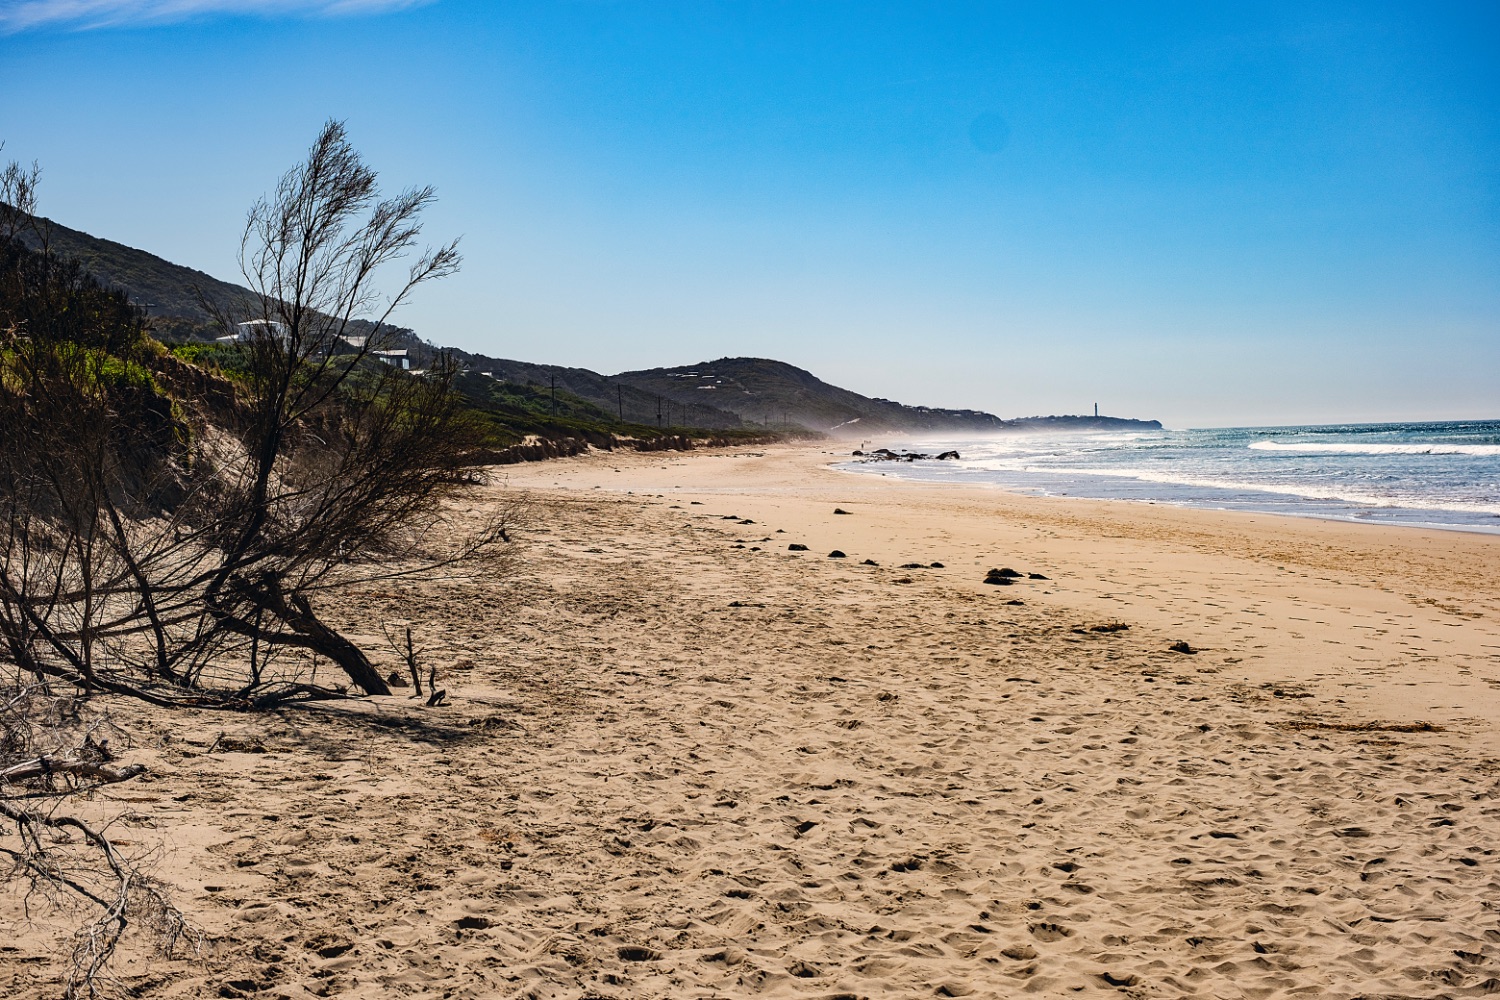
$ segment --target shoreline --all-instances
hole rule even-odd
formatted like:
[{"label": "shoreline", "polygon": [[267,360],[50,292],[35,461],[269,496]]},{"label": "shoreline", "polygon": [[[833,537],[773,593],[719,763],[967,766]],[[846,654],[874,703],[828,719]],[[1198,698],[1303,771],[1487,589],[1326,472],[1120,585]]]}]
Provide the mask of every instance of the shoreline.
[{"label": "shoreline", "polygon": [[1230,510],[1500,534],[1500,501],[1493,484],[1500,471],[1500,421],[1440,422],[1428,423],[1221,428],[1137,434],[1086,433],[975,437],[887,435],[872,458],[892,457],[889,449],[946,456],[951,461],[873,462],[867,446],[840,464],[849,471],[937,482],[979,482],[1038,495],[1133,500],[1212,510]]},{"label": "shoreline", "polygon": [[[1003,483],[955,480],[951,481],[898,477],[901,481],[945,487],[969,487],[998,490],[1012,495],[1102,503],[1159,505],[1188,510],[1199,510],[1212,513],[1251,514],[1338,522],[1344,524],[1383,528],[1447,531],[1500,536],[1500,525],[1493,527],[1478,525],[1426,522],[1374,521],[1348,516],[1267,509],[1222,507],[1165,499],[1149,499],[1134,497],[1096,497],[1047,492],[1039,488],[1009,485]],[[1454,508],[1416,508],[1393,505],[1386,507],[1371,506],[1376,509],[1421,513],[1427,510],[1450,511]],[[875,475],[846,468],[847,462],[834,461],[828,464],[830,470],[856,476]],[[1267,494],[1301,500],[1312,499],[1293,494],[1272,493],[1268,489]]]},{"label": "shoreline", "polygon": [[[1316,497],[1245,484],[1227,485],[1145,479],[1135,476],[1083,471],[1072,472],[1051,471],[1028,473],[1034,476],[1049,476],[1060,480],[1108,483],[1153,483],[1167,487],[1216,491],[1226,494],[1264,495],[1267,499],[1262,507],[1253,499],[1240,500],[1237,506],[1226,506],[1227,501],[1174,499],[1167,496],[1108,496],[1055,492],[1043,485],[1031,486],[979,480],[946,479],[896,475],[896,479],[942,486],[972,486],[992,488],[1015,494],[1048,498],[1165,505],[1185,509],[1316,519],[1352,524],[1500,535],[1500,514],[1460,507],[1420,507],[1336,497]],[[1281,510],[1270,505],[1271,498],[1282,498],[1295,504],[1339,503],[1397,517],[1379,519],[1351,514],[1323,513],[1316,510]],[[1495,520],[1495,526],[1478,522],[1449,522],[1418,520],[1420,516],[1429,514],[1483,514]],[[830,464],[835,470],[853,475],[886,475],[875,471],[867,472],[848,467],[861,462],[845,460]],[[1396,519],[1405,514],[1413,515],[1409,520]]]}]

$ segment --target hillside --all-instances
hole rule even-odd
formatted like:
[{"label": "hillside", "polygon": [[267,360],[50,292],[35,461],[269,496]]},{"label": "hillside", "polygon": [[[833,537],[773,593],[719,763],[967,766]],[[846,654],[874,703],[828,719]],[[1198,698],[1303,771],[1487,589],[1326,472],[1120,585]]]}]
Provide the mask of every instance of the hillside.
[{"label": "hillside", "polygon": [[981,411],[908,406],[894,401],[868,397],[827,383],[803,369],[771,359],[725,358],[697,365],[621,373],[617,378],[640,388],[683,402],[701,399],[708,393],[715,406],[737,414],[748,421],[771,426],[797,425],[837,434],[868,436],[875,433],[944,433],[1004,430],[1005,420]]},{"label": "hillside", "polygon": [[620,373],[615,378],[638,388],[685,404],[711,398],[714,407],[734,413],[749,423],[774,427],[797,425],[842,436],[868,437],[877,434],[946,435],[1022,431],[1088,429],[1161,429],[1159,422],[1095,416],[1053,416],[1006,420],[984,411],[906,405],[886,399],[868,397],[827,383],[808,372],[780,361],[751,358],[725,358],[697,365]]},{"label": "hillside", "polygon": [[[147,251],[85,233],[44,218],[35,220],[51,249],[60,256],[77,259],[103,284],[124,290],[135,304],[147,310],[154,334],[164,341],[210,340],[223,333],[213,314],[214,307],[232,317],[255,316],[256,295],[248,288],[172,262]],[[43,242],[35,231],[24,229],[17,233],[23,244],[35,249]],[[351,324],[351,333],[368,333],[373,324],[358,320]],[[409,330],[392,329],[397,340],[416,340]]]},{"label": "hillside", "polygon": [[[78,259],[104,284],[124,289],[136,304],[145,308],[153,318],[174,320],[191,325],[208,325],[213,315],[203,306],[203,297],[220,308],[231,308],[252,301],[252,293],[244,287],[220,280],[204,272],[173,263],[148,252],[66,227],[50,220],[37,219],[52,249],[60,256]],[[41,243],[35,233],[24,230],[19,234],[23,243],[35,248]]]},{"label": "hillside", "polygon": [[550,393],[554,385],[558,393],[572,396],[591,404],[605,419],[630,424],[665,427],[687,427],[720,430],[741,428],[746,422],[736,413],[699,401],[674,399],[616,377],[606,376],[590,370],[495,358],[454,350],[454,355],[473,372],[502,386],[531,387]]},{"label": "hillside", "polygon": [[[1158,422],[1105,417],[1038,417],[1009,420],[978,410],[913,406],[867,396],[827,383],[801,368],[770,359],[726,358],[697,365],[626,372],[611,376],[585,369],[504,359],[454,350],[450,351],[475,377],[463,379],[462,390],[480,408],[502,414],[510,431],[554,436],[572,425],[598,432],[629,425],[642,429],[695,428],[709,430],[807,430],[844,436],[976,434],[1017,430],[1118,429],[1159,429]],[[121,289],[148,311],[155,335],[167,341],[209,340],[218,333],[204,299],[223,309],[240,312],[253,297],[248,289],[137,249],[41,219],[57,253],[79,259],[103,282]],[[392,329],[394,341],[410,350],[416,367],[426,366],[440,349],[410,330]]]}]

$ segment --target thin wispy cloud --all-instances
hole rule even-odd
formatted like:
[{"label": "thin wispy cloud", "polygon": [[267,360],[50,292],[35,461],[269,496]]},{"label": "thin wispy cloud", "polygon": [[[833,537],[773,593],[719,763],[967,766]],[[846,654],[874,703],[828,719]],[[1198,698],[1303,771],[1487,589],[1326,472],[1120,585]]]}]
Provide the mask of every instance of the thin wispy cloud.
[{"label": "thin wispy cloud", "polygon": [[160,24],[216,15],[274,15],[334,16],[379,13],[428,4],[436,0],[0,0],[0,34],[54,27],[78,30]]}]

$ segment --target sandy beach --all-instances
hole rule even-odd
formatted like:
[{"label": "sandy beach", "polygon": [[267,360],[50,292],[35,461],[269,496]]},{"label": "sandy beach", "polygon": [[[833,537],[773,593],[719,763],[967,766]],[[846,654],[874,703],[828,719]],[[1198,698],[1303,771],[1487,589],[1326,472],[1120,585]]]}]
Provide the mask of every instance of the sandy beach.
[{"label": "sandy beach", "polygon": [[[357,587],[328,615],[394,670],[380,624],[407,620],[451,700],[437,709],[399,695],[256,715],[111,709],[147,776],[100,792],[92,806],[155,872],[206,936],[201,958],[125,956],[119,983],[138,997],[1001,997],[1106,990],[1137,997],[1464,997],[1500,991],[1500,536],[1060,499],[910,483],[828,469],[845,451],[828,446],[651,454],[601,454],[504,468],[489,495],[528,494],[535,502],[515,574]],[[7,899],[0,920],[21,930],[0,946],[0,995],[54,998],[65,966],[53,950],[62,922]],[[983,583],[997,567],[1022,574],[1010,586]]]}]

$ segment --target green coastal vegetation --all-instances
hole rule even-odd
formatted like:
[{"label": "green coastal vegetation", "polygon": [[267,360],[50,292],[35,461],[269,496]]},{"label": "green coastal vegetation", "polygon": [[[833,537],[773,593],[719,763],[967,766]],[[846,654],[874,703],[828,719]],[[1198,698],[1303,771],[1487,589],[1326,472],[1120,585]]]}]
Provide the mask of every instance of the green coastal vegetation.
[{"label": "green coastal vegetation", "polygon": [[[457,364],[451,387],[484,430],[484,451],[475,460],[489,462],[526,459],[525,444],[528,440],[551,444],[535,457],[551,457],[583,448],[650,447],[658,444],[689,448],[695,440],[705,443],[753,443],[808,435],[803,432],[745,426],[707,427],[653,424],[640,421],[623,421],[595,402],[567,390],[535,381],[509,381],[475,370],[442,351],[431,349],[415,352],[428,364]],[[200,340],[168,342],[162,349],[178,359],[233,383],[247,375],[247,352],[242,345]],[[368,370],[384,363],[366,358],[361,362]],[[426,369],[417,369],[409,378],[424,378]]]}]

